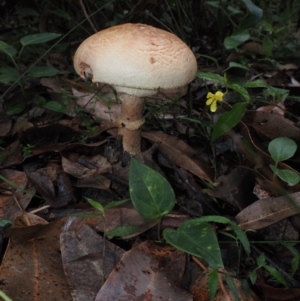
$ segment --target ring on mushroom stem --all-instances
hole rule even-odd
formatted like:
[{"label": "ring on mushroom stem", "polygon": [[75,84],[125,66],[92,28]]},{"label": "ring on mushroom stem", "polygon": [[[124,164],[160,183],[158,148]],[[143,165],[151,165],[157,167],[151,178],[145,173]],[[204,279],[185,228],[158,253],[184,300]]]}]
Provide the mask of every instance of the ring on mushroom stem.
[{"label": "ring on mushroom stem", "polygon": [[94,83],[105,83],[114,87],[121,102],[121,113],[118,124],[119,129],[118,134],[123,136],[123,149],[131,155],[137,155],[141,150],[141,132],[140,128],[144,122],[143,112],[144,104],[144,97],[152,96],[159,91],[169,90],[177,88],[181,89],[194,79],[197,71],[197,64],[195,56],[188,46],[176,36],[166,31],[148,25],[128,23],[103,30],[87,38],[78,48],[74,57],[74,68],[81,78],[91,78]]}]

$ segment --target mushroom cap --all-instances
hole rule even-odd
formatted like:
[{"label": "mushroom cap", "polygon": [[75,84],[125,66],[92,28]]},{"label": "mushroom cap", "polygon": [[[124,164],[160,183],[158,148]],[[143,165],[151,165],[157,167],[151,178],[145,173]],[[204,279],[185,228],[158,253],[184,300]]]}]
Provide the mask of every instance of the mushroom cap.
[{"label": "mushroom cap", "polygon": [[84,78],[91,77],[92,81],[104,83],[114,86],[117,91],[141,97],[151,95],[157,93],[158,89],[170,89],[184,86],[194,79],[197,71],[197,64],[195,56],[188,46],[176,36],[168,32],[148,25],[128,23],[116,26],[101,31],[89,37],[80,45],[75,54],[74,59],[74,66],[77,73]]}]

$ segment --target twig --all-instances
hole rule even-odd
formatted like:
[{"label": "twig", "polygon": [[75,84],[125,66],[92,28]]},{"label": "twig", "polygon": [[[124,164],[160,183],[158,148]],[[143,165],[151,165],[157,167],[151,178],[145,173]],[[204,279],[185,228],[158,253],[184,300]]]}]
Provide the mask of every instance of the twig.
[{"label": "twig", "polygon": [[95,33],[98,32],[98,31],[93,23],[90,18],[86,10],[85,6],[83,2],[83,0],[79,0],[83,13],[85,17],[88,21]]}]

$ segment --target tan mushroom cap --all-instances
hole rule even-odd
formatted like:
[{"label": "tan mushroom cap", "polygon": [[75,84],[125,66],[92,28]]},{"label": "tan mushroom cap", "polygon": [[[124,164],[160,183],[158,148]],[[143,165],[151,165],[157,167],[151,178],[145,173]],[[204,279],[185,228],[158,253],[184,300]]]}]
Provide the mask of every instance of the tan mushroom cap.
[{"label": "tan mushroom cap", "polygon": [[91,77],[93,82],[99,82],[109,84],[115,87],[118,92],[122,92],[141,97],[151,95],[156,93],[158,89],[171,89],[177,87],[183,87],[194,79],[197,71],[197,63],[194,54],[186,44],[176,36],[168,32],[148,25],[127,23],[122,25],[112,27],[97,33],[91,36],[82,43],[77,50],[74,57],[74,66],[77,73],[82,77]]}]

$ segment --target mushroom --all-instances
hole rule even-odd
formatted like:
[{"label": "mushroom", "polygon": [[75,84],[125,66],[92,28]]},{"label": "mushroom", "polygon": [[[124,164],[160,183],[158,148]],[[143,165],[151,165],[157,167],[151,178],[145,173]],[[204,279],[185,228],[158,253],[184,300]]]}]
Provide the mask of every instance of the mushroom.
[{"label": "mushroom", "polygon": [[78,48],[74,57],[74,68],[81,78],[91,78],[92,82],[109,84],[117,91],[121,104],[121,113],[117,120],[118,134],[123,136],[123,149],[131,155],[137,155],[141,150],[141,127],[145,121],[143,116],[144,98],[155,94],[159,91],[182,89],[195,78],[197,67],[196,58],[188,46],[176,36],[166,31],[148,25],[128,23],[103,30],[87,38]]}]

